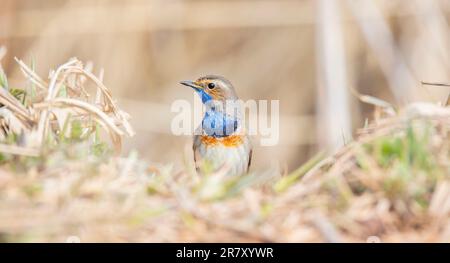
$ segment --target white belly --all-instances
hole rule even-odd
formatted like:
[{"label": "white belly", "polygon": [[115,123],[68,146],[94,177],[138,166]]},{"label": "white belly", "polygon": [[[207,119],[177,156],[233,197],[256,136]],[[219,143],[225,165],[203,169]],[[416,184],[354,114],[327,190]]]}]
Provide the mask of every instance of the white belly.
[{"label": "white belly", "polygon": [[243,142],[237,146],[229,146],[219,143],[212,145],[208,145],[201,142],[201,136],[195,136],[194,141],[194,155],[198,172],[202,174],[218,172],[219,173],[224,173],[231,176],[236,175],[241,175],[247,173],[250,159],[251,145],[249,138],[246,136],[243,137]]}]

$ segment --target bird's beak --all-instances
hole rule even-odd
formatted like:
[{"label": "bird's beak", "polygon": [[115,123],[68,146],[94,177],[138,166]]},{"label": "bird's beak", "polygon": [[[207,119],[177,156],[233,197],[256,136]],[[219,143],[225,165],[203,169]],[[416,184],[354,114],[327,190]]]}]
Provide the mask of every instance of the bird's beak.
[{"label": "bird's beak", "polygon": [[200,90],[202,87],[196,84],[195,82],[191,81],[181,81],[180,84],[194,88],[196,90]]}]

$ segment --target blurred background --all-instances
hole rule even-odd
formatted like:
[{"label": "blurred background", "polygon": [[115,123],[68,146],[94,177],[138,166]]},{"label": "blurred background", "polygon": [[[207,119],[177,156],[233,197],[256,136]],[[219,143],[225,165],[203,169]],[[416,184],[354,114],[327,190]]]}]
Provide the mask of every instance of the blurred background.
[{"label": "blurred background", "polygon": [[443,87],[421,85],[421,81],[450,83],[450,0],[360,0],[356,1],[318,0],[112,0],[105,1],[81,0],[0,0],[0,43],[9,50],[2,62],[12,87],[23,87],[24,79],[14,60],[14,55],[30,64],[35,61],[36,71],[42,76],[74,56],[86,62],[93,61],[96,75],[104,68],[104,81],[120,105],[130,113],[137,135],[127,140],[124,155],[136,148],[141,157],[160,163],[173,163],[180,168],[192,142],[191,136],[175,136],[171,134],[170,125],[174,113],[170,112],[171,103],[177,99],[193,100],[193,91],[178,84],[180,80],[193,79],[206,74],[220,74],[231,80],[242,99],[280,100],[280,140],[278,145],[271,147],[260,147],[256,142],[253,160],[255,169],[263,169],[276,164],[283,169],[292,170],[320,150],[332,151],[351,139],[357,129],[363,126],[366,119],[372,117],[373,106],[361,103],[353,93],[366,94],[385,100],[397,107],[415,101],[445,101],[450,91]]}]

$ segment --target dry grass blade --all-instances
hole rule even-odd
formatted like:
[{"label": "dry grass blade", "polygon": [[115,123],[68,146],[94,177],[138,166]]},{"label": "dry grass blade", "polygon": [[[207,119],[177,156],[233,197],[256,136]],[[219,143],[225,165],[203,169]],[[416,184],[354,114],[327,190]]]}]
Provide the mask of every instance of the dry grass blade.
[{"label": "dry grass blade", "polygon": [[17,114],[19,115],[20,119],[21,119],[32,122],[33,120],[28,110],[13,96],[7,91],[5,89],[1,88],[0,89],[0,103],[7,107]]},{"label": "dry grass blade", "polygon": [[[41,150],[46,147],[48,138],[64,138],[60,134],[68,134],[63,130],[65,121],[70,121],[65,118],[60,120],[65,114],[58,114],[62,109],[71,114],[73,120],[81,124],[80,131],[75,133],[82,135],[91,134],[97,122],[110,136],[116,152],[119,153],[122,145],[121,141],[123,136],[133,136],[134,132],[128,121],[128,114],[123,111],[115,104],[109,91],[103,84],[101,80],[91,73],[89,67],[83,68],[82,62],[73,57],[50,74],[50,78],[48,82],[38,75],[22,61],[15,58],[26,78],[40,88],[39,95],[28,99],[27,103],[15,96],[7,89],[0,88],[0,102],[7,108],[22,122],[22,126],[27,128],[24,132],[25,139],[22,141],[30,143],[25,148],[31,148],[34,155],[36,150]],[[92,81],[96,88],[96,101],[90,101],[91,95],[85,89],[86,80]],[[9,148],[8,153],[31,155],[25,151]],[[58,128],[52,124],[55,118],[59,123]],[[18,130],[17,126],[10,130]]]},{"label": "dry grass blade", "polygon": [[396,112],[394,106],[387,102],[378,98],[369,95],[365,95],[361,94],[352,88],[351,89],[351,93],[356,97],[362,102],[373,105],[382,109],[390,116],[394,116]]},{"label": "dry grass blade", "polygon": [[442,83],[425,82],[424,82],[422,80],[421,84],[423,85],[438,86],[446,87],[450,87],[450,84]]},{"label": "dry grass blade", "polygon": [[[128,121],[129,115],[127,114],[123,111],[119,109],[113,100],[110,92],[102,82],[102,81],[90,72],[85,70],[85,69],[79,67],[77,68],[73,68],[75,69],[86,76],[93,81],[97,86],[106,101],[105,104],[105,109],[103,110],[107,111],[111,110],[120,122],[128,136],[133,136],[135,133]],[[99,101],[101,101],[100,98]]]},{"label": "dry grass blade", "polygon": [[73,99],[59,98],[52,99],[54,100],[38,103],[34,106],[37,108],[63,108],[67,107],[72,108],[77,108],[82,110],[90,115],[93,115],[101,124],[106,126],[108,132],[111,136],[111,138],[115,145],[116,151],[120,153],[121,142],[121,138],[124,134],[122,130],[119,129],[110,117],[96,107],[86,102]]},{"label": "dry grass blade", "polygon": [[15,60],[19,65],[22,72],[28,79],[39,87],[44,90],[48,90],[47,89],[48,84],[32,70],[22,61],[15,57]]},{"label": "dry grass blade", "polygon": [[11,145],[0,144],[0,152],[9,153],[9,154],[18,155],[28,156],[35,157],[39,156],[39,152],[37,149],[20,147],[19,146]]}]

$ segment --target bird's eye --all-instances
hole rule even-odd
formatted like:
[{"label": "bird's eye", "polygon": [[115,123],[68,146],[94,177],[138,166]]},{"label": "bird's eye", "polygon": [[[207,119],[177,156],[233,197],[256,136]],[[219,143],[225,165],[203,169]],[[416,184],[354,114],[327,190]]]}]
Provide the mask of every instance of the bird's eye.
[{"label": "bird's eye", "polygon": [[208,88],[210,89],[214,89],[215,88],[215,84],[211,82],[211,83],[208,84]]}]

